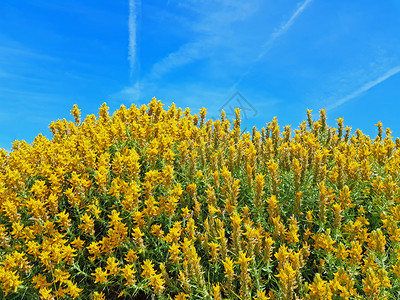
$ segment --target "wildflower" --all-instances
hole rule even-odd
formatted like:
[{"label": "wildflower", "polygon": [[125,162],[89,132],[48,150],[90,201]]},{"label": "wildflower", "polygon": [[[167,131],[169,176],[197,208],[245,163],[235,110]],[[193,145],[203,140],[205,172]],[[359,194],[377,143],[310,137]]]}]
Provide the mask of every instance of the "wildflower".
[{"label": "wildflower", "polygon": [[179,272],[178,279],[182,286],[186,294],[189,294],[191,290],[190,279],[189,280],[188,275],[187,266],[188,262],[186,260],[183,262],[184,270],[185,271],[179,270]]},{"label": "wildflower", "polygon": [[75,119],[75,123],[77,124],[81,123],[80,122],[81,109],[78,109],[78,107],[76,103],[75,105],[74,103],[73,108],[71,111],[71,115],[73,115]]},{"label": "wildflower", "polygon": [[187,206],[183,208],[182,207],[182,211],[181,215],[184,219],[188,219],[190,216],[190,210]]},{"label": "wildflower", "polygon": [[349,254],[347,250],[346,249],[345,245],[341,242],[338,246],[338,248],[334,250],[336,252],[336,256],[340,259],[345,260],[348,256]]},{"label": "wildflower", "polygon": [[231,217],[231,223],[233,228],[232,237],[233,248],[235,252],[238,252],[240,249],[240,239],[242,231],[240,230],[242,220],[243,220],[236,211],[234,211]]},{"label": "wildflower", "polygon": [[297,225],[297,220],[296,220],[293,215],[290,220],[289,230],[290,231],[286,232],[286,241],[289,243],[295,243],[299,242],[299,237],[298,232],[299,228]]},{"label": "wildflower", "polygon": [[162,225],[160,224],[154,224],[153,226],[152,224],[151,230],[150,232],[154,234],[156,237],[160,239],[163,238],[164,234],[164,231],[161,229]]},{"label": "wildflower", "polygon": [[391,269],[392,271],[396,276],[396,277],[400,279],[400,256],[398,253],[397,255],[397,259],[395,264],[391,266],[393,267]]},{"label": "wildflower", "polygon": [[296,270],[293,269],[290,263],[286,263],[280,268],[279,269],[279,273],[274,277],[278,277],[280,279],[279,283],[282,295],[282,299],[292,299],[293,297],[293,293],[297,286],[296,285]]},{"label": "wildflower", "polygon": [[294,158],[292,163],[294,172],[294,176],[295,190],[298,191],[301,183],[301,181],[302,167],[299,160],[296,158]]},{"label": "wildflower", "polygon": [[139,227],[134,227],[132,231],[132,235],[134,240],[141,248],[145,248],[144,242],[142,236],[143,238],[144,234],[140,229]]},{"label": "wildflower", "polygon": [[249,290],[248,291],[250,281],[250,277],[248,273],[248,262],[252,261],[253,259],[249,257],[246,256],[246,252],[240,251],[239,252],[239,257],[237,262],[236,263],[240,265],[241,272],[240,276],[241,288],[240,288],[242,297],[243,296],[248,296]]},{"label": "wildflower", "polygon": [[354,296],[358,293],[354,287],[355,282],[352,280],[350,275],[345,272],[343,268],[339,268],[339,270],[335,273],[334,274],[334,278],[331,282],[331,289],[334,294],[338,294],[340,297],[347,298],[353,296]]},{"label": "wildflower", "polygon": [[23,232],[24,226],[18,222],[14,222],[15,223],[12,223],[13,232],[12,230],[11,235],[14,237],[12,238],[18,239],[23,237]]},{"label": "wildflower", "polygon": [[263,251],[264,255],[263,256],[263,260],[265,263],[269,263],[274,248],[273,245],[275,242],[267,233],[264,238],[263,245]]},{"label": "wildflower", "polygon": [[180,254],[179,245],[180,244],[174,243],[173,242],[171,246],[169,246],[169,251],[171,254],[170,258],[174,263],[178,263],[180,259],[179,254]]},{"label": "wildflower", "polygon": [[265,184],[265,174],[257,174],[257,175],[255,179],[255,193],[254,204],[257,209],[261,209],[262,205],[261,199],[264,193],[263,188],[264,190]]},{"label": "wildflower", "polygon": [[110,271],[109,272],[109,275],[117,275],[119,269],[118,265],[119,265],[115,258],[116,257],[109,257],[107,260],[107,265],[106,270]]},{"label": "wildflower", "polygon": [[155,275],[155,274],[154,266],[150,259],[146,259],[142,265],[142,268],[143,270],[141,275],[145,277],[146,279],[150,279],[151,277]]},{"label": "wildflower", "polygon": [[314,299],[323,300],[327,299],[331,300],[333,295],[329,285],[326,281],[322,279],[319,273],[317,273],[314,278],[314,279],[313,283],[308,286],[308,287],[310,291],[309,293],[310,299]]},{"label": "wildflower", "polygon": [[368,246],[372,251],[376,251],[380,253],[384,253],[385,251],[386,240],[384,235],[380,229],[375,229],[377,230],[372,231],[369,239],[368,240]]},{"label": "wildflower", "polygon": [[155,293],[157,294],[161,293],[164,289],[165,288],[164,286],[165,280],[162,278],[162,274],[154,274],[150,276],[150,284],[153,288]]},{"label": "wildflower", "polygon": [[78,237],[74,239],[71,243],[74,247],[75,248],[79,250],[82,248],[85,242],[86,241],[81,240],[80,237]]},{"label": "wildflower", "polygon": [[36,275],[32,278],[32,283],[35,284],[35,289],[40,289],[45,288],[52,285],[50,284],[52,283],[48,283],[46,277],[44,275],[40,274]]},{"label": "wildflower", "polygon": [[173,226],[170,230],[170,231],[164,239],[167,242],[173,242],[178,243],[181,235],[182,228],[181,224],[183,223],[180,221],[176,221]]},{"label": "wildflower", "polygon": [[94,230],[94,221],[86,212],[85,214],[81,216],[81,220],[82,224],[80,224],[79,223],[78,228],[82,229],[83,232],[92,235],[94,235],[95,231]]},{"label": "wildflower", "polygon": [[71,224],[71,220],[69,218],[69,213],[65,213],[67,212],[65,210],[55,215],[59,218],[58,222],[59,222],[61,226],[63,231],[67,231],[70,228]]},{"label": "wildflower", "polygon": [[174,299],[177,300],[185,300],[190,296],[187,294],[182,292],[178,294],[177,294]]},{"label": "wildflower", "polygon": [[55,297],[51,294],[52,290],[50,289],[45,288],[41,288],[39,291],[41,298],[42,299],[49,300],[53,300],[54,298]]},{"label": "wildflower", "polygon": [[212,288],[211,296],[216,300],[220,300],[221,299],[220,288],[220,284],[218,283],[216,284],[214,284]]},{"label": "wildflower", "polygon": [[254,299],[264,300],[268,300],[271,298],[267,296],[266,295],[265,291],[258,290],[257,293],[257,298]]},{"label": "wildflower", "polygon": [[17,292],[19,285],[23,283],[23,281],[19,280],[20,278],[16,271],[10,271],[1,266],[0,267],[0,281],[2,284],[2,289],[6,297],[10,291],[13,290],[15,294],[16,291]]},{"label": "wildflower", "polygon": [[209,248],[210,246],[210,250],[211,260],[209,261],[216,262],[218,259],[218,250],[220,247],[221,246],[217,243],[213,242],[209,243],[208,244]]},{"label": "wildflower", "polygon": [[271,159],[267,164],[267,168],[270,176],[271,184],[271,191],[272,195],[278,195],[279,190],[278,186],[280,182],[278,171],[279,168],[278,163]]},{"label": "wildflower", "polygon": [[196,238],[196,231],[197,227],[193,218],[191,217],[190,217],[187,222],[186,229],[185,227],[185,231],[187,234],[189,239],[191,240],[195,240]]},{"label": "wildflower", "polygon": [[65,292],[75,299],[75,298],[79,297],[80,292],[84,289],[82,289],[78,288],[77,285],[72,282],[73,281],[68,280],[67,283],[67,289],[66,287]]},{"label": "wildflower", "polygon": [[95,276],[95,283],[100,283],[107,282],[107,276],[110,274],[107,274],[107,271],[103,271],[101,267],[99,267],[95,269],[95,273],[91,273],[91,275]]},{"label": "wildflower", "polygon": [[125,264],[123,268],[121,268],[121,270],[126,281],[125,286],[131,286],[137,281],[134,279],[134,275],[136,272],[134,265],[130,264]]},{"label": "wildflower", "polygon": [[272,196],[266,200],[268,204],[268,208],[267,210],[269,215],[269,219],[272,223],[272,219],[280,214],[280,209],[278,204],[279,202],[274,194]]},{"label": "wildflower", "polygon": [[54,278],[54,282],[58,282],[62,283],[67,282],[67,280],[70,276],[71,275],[67,272],[64,272],[64,271],[58,268],[56,268],[53,275],[55,279]]},{"label": "wildflower", "polygon": [[349,263],[352,264],[360,264],[360,262],[362,258],[362,248],[361,244],[357,241],[352,241],[350,250],[348,250],[349,256]]},{"label": "wildflower", "polygon": [[225,277],[227,278],[226,285],[227,283],[228,290],[232,290],[232,285],[234,277],[235,272],[234,271],[234,262],[231,258],[227,257],[226,257],[224,261],[223,261]]},{"label": "wildflower", "polygon": [[95,291],[93,294],[93,300],[106,300],[104,293],[102,292],[98,293],[100,292]]},{"label": "wildflower", "polygon": [[315,234],[312,238],[315,240],[314,249],[319,249],[319,248],[323,249],[328,253],[335,250],[336,249],[332,246],[336,243],[335,242],[331,237],[330,235],[330,231],[329,228],[326,234],[325,233]]}]

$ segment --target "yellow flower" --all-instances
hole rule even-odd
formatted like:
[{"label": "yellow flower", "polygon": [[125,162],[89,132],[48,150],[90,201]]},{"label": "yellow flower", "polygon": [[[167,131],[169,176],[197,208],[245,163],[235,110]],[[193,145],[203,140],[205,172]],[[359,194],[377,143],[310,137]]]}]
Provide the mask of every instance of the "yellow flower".
[{"label": "yellow flower", "polygon": [[162,278],[162,274],[156,274],[154,273],[150,278],[150,284],[153,288],[155,293],[157,294],[162,292],[163,291],[165,287],[164,288],[165,280]]},{"label": "yellow flower", "polygon": [[345,272],[343,268],[339,268],[338,272],[334,273],[334,278],[332,282],[331,280],[331,288],[333,293],[338,295],[346,299],[357,294],[357,292],[355,288],[354,287],[355,282],[352,280],[350,275]]},{"label": "yellow flower", "polygon": [[150,232],[154,234],[157,238],[163,238],[164,235],[164,231],[161,229],[162,225],[160,224],[154,224],[153,226],[152,224],[151,230]]},{"label": "yellow flower", "polygon": [[83,289],[78,288],[77,285],[72,282],[73,281],[68,280],[67,283],[68,287],[65,290],[65,292],[75,299],[75,298],[79,297],[79,294]]},{"label": "yellow flower", "polygon": [[268,300],[271,298],[267,296],[266,295],[265,291],[262,291],[258,290],[257,293],[257,298],[255,299],[264,300]]},{"label": "yellow flower", "polygon": [[297,286],[296,285],[296,270],[294,270],[290,263],[286,263],[282,266],[284,267],[279,268],[279,273],[274,276],[280,278],[279,282],[282,294],[282,298],[285,299],[292,299],[294,290]]},{"label": "yellow flower", "polygon": [[352,264],[360,264],[362,257],[362,245],[357,241],[352,241],[350,250],[348,250],[349,254],[349,263]]},{"label": "yellow flower", "polygon": [[173,226],[170,230],[170,231],[164,239],[167,242],[171,243],[173,242],[178,243],[181,235],[182,229],[182,225],[181,227],[182,221],[176,221]]},{"label": "yellow flower", "polygon": [[334,250],[336,252],[336,256],[340,259],[345,260],[348,256],[349,255],[347,249],[346,251],[345,245],[341,242],[338,246],[338,248]]},{"label": "yellow flower", "polygon": [[226,256],[225,261],[223,261],[224,269],[224,273],[225,273],[227,277],[231,277],[232,278],[234,274],[234,263],[232,259]]},{"label": "yellow flower", "polygon": [[210,243],[208,243],[208,245],[210,248],[211,261],[216,262],[218,258],[218,250],[220,246],[218,243],[212,242]]},{"label": "yellow flower", "polygon": [[54,298],[51,293],[52,290],[50,289],[45,288],[41,288],[39,291],[41,298],[41,299],[48,300],[53,300]]},{"label": "yellow flower", "polygon": [[109,275],[115,275],[117,274],[119,269],[118,266],[118,261],[116,261],[115,257],[109,257],[107,260],[107,264],[106,271],[107,269],[109,271]]},{"label": "yellow flower", "polygon": [[75,119],[75,123],[78,124],[80,123],[80,119],[81,109],[78,109],[78,107],[76,103],[75,105],[74,103],[73,108],[71,111],[71,115],[73,115]]},{"label": "yellow flower", "polygon": [[71,220],[69,218],[69,213],[65,213],[67,212],[65,210],[55,215],[60,219],[56,222],[59,222],[62,228],[62,230],[67,231],[71,225]]},{"label": "yellow flower", "polygon": [[32,279],[32,283],[35,284],[35,289],[40,289],[45,288],[51,286],[51,283],[48,283],[46,277],[41,274],[37,274],[39,275],[35,275]]},{"label": "yellow flower", "polygon": [[243,269],[247,269],[248,262],[252,261],[254,259],[250,257],[246,257],[247,252],[239,251],[239,257],[237,262],[236,263],[240,265],[242,269],[243,266]]},{"label": "yellow flower", "polygon": [[309,293],[310,299],[327,300],[325,299],[331,300],[333,295],[330,288],[328,283],[324,280],[321,278],[319,273],[317,273],[314,279],[313,283],[311,283],[308,287],[310,291]]},{"label": "yellow flower", "polygon": [[141,274],[143,276],[147,279],[150,279],[155,273],[154,266],[151,260],[147,259],[146,259],[142,265],[142,268],[143,270]]},{"label": "yellow flower", "polygon": [[80,237],[78,237],[74,239],[71,243],[74,247],[75,248],[77,248],[79,250],[82,248],[85,242],[86,241],[81,240]]},{"label": "yellow flower", "polygon": [[179,254],[180,254],[179,245],[180,244],[174,243],[170,246],[169,247],[169,251],[171,254],[170,258],[174,263],[178,263],[180,259]]},{"label": "yellow flower", "polygon": [[314,249],[318,249],[320,248],[324,250],[328,253],[335,250],[336,249],[332,246],[335,244],[335,241],[331,238],[330,233],[328,228],[326,235],[325,233],[315,234],[312,238],[315,240]]},{"label": "yellow flower", "polygon": [[94,292],[93,295],[93,300],[106,300],[105,295],[104,296],[103,292]]},{"label": "yellow flower", "polygon": [[125,257],[125,260],[130,263],[134,263],[138,258],[139,257],[135,254],[138,252],[132,249],[129,249],[129,250]]},{"label": "yellow flower", "polygon": [[55,282],[65,283],[70,276],[71,275],[67,272],[64,272],[64,271],[58,268],[56,268],[53,274],[54,278],[55,278],[54,281]]},{"label": "yellow flower", "polygon": [[23,233],[24,225],[19,222],[15,222],[11,224],[13,225],[12,226],[13,230],[11,233],[14,239],[18,239],[23,237]]},{"label": "yellow flower", "polygon": [[62,254],[61,256],[63,260],[65,263],[70,265],[73,264],[74,260],[74,256],[75,257],[78,255],[74,253],[77,251],[69,245],[68,245],[62,248]]},{"label": "yellow flower", "polygon": [[278,251],[274,255],[276,259],[277,259],[279,263],[283,265],[289,258],[289,252],[287,247],[284,243],[283,245],[281,245]]},{"label": "yellow flower", "polygon": [[243,219],[242,218],[241,219],[239,215],[235,210],[230,218],[231,218],[233,228],[236,230],[241,226],[241,223]]},{"label": "yellow flower", "polygon": [[167,198],[167,202],[164,207],[166,212],[168,216],[171,216],[175,214],[175,210],[179,200],[178,198],[174,196],[171,196]]},{"label": "yellow flower", "polygon": [[24,282],[19,280],[19,276],[16,271],[9,271],[2,266],[0,266],[0,281],[2,284],[2,289],[6,297],[10,290],[14,290],[12,291],[17,292],[18,286]]},{"label": "yellow flower", "polygon": [[135,270],[133,265],[131,264],[126,264],[121,270],[126,281],[128,281],[124,284],[127,286],[130,286],[134,284],[136,281],[134,278],[134,274],[136,273],[136,270]]},{"label": "yellow flower", "polygon": [[380,229],[375,229],[377,230],[372,231],[368,240],[368,248],[373,251],[376,251],[380,253],[384,253],[385,252],[385,248],[386,242],[385,236]]},{"label": "yellow flower", "polygon": [[97,256],[101,253],[100,247],[99,246],[100,242],[93,242],[87,247],[89,254],[93,255],[93,257],[89,257],[90,260],[93,261],[94,261]]},{"label": "yellow flower", "polygon": [[299,242],[299,237],[298,232],[299,228],[297,225],[297,220],[296,220],[293,215],[292,218],[290,220],[289,230],[290,231],[286,232],[286,241],[289,243],[295,243]]},{"label": "yellow flower", "polygon": [[177,300],[185,300],[190,296],[187,294],[182,292],[178,294],[177,294],[174,299]]},{"label": "yellow flower", "polygon": [[99,283],[108,282],[107,275],[108,277],[107,271],[103,271],[101,267],[97,267],[99,268],[96,268],[95,273],[91,273],[91,275],[95,276],[95,283]]},{"label": "yellow flower", "polygon": [[81,220],[82,224],[80,224],[79,223],[78,228],[82,229],[82,232],[87,233],[91,235],[93,235],[95,234],[94,227],[94,221],[91,216],[86,213],[85,214],[81,216]]},{"label": "yellow flower", "polygon": [[61,287],[60,287],[54,292],[54,296],[57,298],[55,299],[59,298],[63,298],[65,295],[65,290]]},{"label": "yellow flower", "polygon": [[215,300],[220,300],[221,298],[220,289],[220,285],[221,284],[217,283],[213,285],[211,295]]},{"label": "yellow flower", "polygon": [[380,289],[379,289],[381,285],[379,278],[377,277],[375,272],[371,269],[369,269],[366,274],[366,278],[361,280],[364,285],[362,290],[366,293],[366,296],[372,298],[380,294]]}]

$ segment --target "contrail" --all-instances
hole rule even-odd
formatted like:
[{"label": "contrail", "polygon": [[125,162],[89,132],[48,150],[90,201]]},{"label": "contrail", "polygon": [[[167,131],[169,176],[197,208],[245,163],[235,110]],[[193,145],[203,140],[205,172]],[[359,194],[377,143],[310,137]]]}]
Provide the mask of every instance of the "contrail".
[{"label": "contrail", "polygon": [[350,100],[369,90],[379,84],[391,77],[399,73],[400,71],[400,66],[391,69],[383,75],[376,79],[365,84],[360,88],[352,93],[334,103],[326,108],[326,110],[330,110],[336,108],[341,105]]},{"label": "contrail", "polygon": [[280,28],[273,33],[272,34],[266,43],[262,46],[262,50],[261,52],[256,59],[248,68],[243,74],[237,82],[233,85],[232,89],[235,89],[239,83],[243,80],[243,78],[247,76],[253,68],[255,64],[259,62],[272,47],[275,40],[285,33],[293,24],[295,20],[304,10],[312,1],[313,0],[306,0],[292,15],[287,22],[280,27]]},{"label": "contrail", "polygon": [[129,32],[129,41],[128,58],[130,65],[130,79],[132,80],[136,65],[136,20],[137,14],[135,0],[129,0],[129,22],[128,26]]},{"label": "contrail", "polygon": [[287,30],[291,27],[295,20],[302,12],[311,2],[313,0],[306,0],[295,12],[285,24],[277,31],[272,35],[272,39],[274,40],[275,39],[281,35]]}]

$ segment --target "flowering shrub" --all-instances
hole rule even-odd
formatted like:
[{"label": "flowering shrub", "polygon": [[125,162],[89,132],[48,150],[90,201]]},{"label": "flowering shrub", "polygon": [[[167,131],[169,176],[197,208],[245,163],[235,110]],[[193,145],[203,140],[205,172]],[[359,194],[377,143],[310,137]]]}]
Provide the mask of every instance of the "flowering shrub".
[{"label": "flowering shrub", "polygon": [[0,151],[0,299],[129,299],[154,295],[160,299],[398,299],[400,295],[400,208],[399,177],[400,165],[399,138],[394,143],[389,128],[384,135],[382,124],[378,123],[378,136],[373,140],[358,130],[351,136],[349,127],[344,128],[343,119],[337,119],[337,129],[327,126],[325,112],[321,109],[319,121],[314,121],[309,110],[307,119],[293,134],[289,125],[281,130],[276,118],[259,132],[254,128],[252,134],[240,132],[240,110],[236,110],[236,120],[228,121],[223,111],[219,120],[206,120],[206,109],[201,109],[198,115],[192,115],[189,109],[182,111],[173,105],[164,111],[162,103],[154,99],[146,106],[123,106],[110,117],[106,103],[101,106],[98,117],[91,115],[82,120],[76,104],[72,110],[75,121],[59,120],[50,124],[52,140],[39,134],[31,145],[23,141],[13,142],[12,152]]}]

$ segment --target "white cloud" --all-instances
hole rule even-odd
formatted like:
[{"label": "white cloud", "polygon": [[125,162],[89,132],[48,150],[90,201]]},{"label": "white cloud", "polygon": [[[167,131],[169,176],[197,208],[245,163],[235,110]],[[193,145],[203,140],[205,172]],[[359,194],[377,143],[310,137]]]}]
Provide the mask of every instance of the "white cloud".
[{"label": "white cloud", "polygon": [[356,98],[357,97],[363,93],[378,85],[384,81],[397,74],[400,72],[400,66],[398,66],[391,69],[376,79],[368,82],[364,84],[361,88],[358,89],[346,96],[334,102],[334,103],[327,107],[327,110],[331,110],[338,107],[352,99]]},{"label": "white cloud", "polygon": [[159,78],[173,69],[177,67],[183,66],[204,56],[205,55],[204,51],[207,46],[205,41],[201,43],[198,42],[188,43],[182,46],[178,51],[168,54],[165,58],[153,65],[152,69],[149,75],[149,77],[154,79]]},{"label": "white cloud", "polygon": [[[180,4],[180,6],[194,12],[197,17],[196,21],[192,20],[181,20],[181,24],[177,24],[177,26],[185,26],[184,30],[191,30],[193,38],[186,43],[182,45],[175,51],[168,54],[162,59],[154,64],[150,72],[147,77],[153,79],[158,79],[176,68],[184,66],[201,59],[213,57],[215,59],[220,59],[229,54],[227,48],[232,52],[234,48],[232,44],[240,43],[240,38],[232,31],[232,27],[238,22],[244,21],[257,12],[258,0],[254,0],[249,3],[244,3],[241,1],[215,1],[211,3],[192,1],[188,1]],[[214,8],[210,12],[210,5]]]},{"label": "white cloud", "polygon": [[135,71],[137,62],[136,47],[137,47],[136,42],[137,20],[137,9],[139,5],[136,5],[135,0],[129,0],[129,25],[128,23],[129,31],[129,45],[128,58],[130,65],[130,76],[132,80]]},{"label": "white cloud", "polygon": [[[271,28],[271,22],[265,18],[265,13],[269,13],[267,4],[259,0],[254,0],[245,2],[237,0],[233,1],[188,1],[187,0],[178,5],[189,12],[173,19],[176,27],[182,27],[185,32],[184,35],[188,37],[185,43],[177,46],[176,50],[166,54],[163,58],[153,64],[148,73],[141,78],[136,80],[128,87],[113,95],[112,98],[116,99],[129,97],[131,100],[135,101],[142,97],[141,91],[149,88],[156,89],[164,79],[165,75],[189,64],[205,60],[201,67],[202,72],[198,77],[210,77],[210,88],[217,88],[211,81],[216,77],[219,81],[218,86],[225,91],[220,96],[223,100],[232,94],[232,89],[226,89],[240,74],[245,74],[240,80],[250,72],[252,67],[266,54],[265,45],[272,45],[274,41],[282,35],[293,25],[295,21],[311,2],[313,0],[306,0],[298,5],[296,9],[285,22],[274,31],[270,29],[269,39],[263,47],[265,28]],[[134,28],[132,24],[134,17],[131,3],[130,12],[129,32],[131,37]],[[184,85],[190,86],[190,82],[181,82],[181,89],[185,90]],[[130,55],[131,71],[134,60]],[[247,73],[242,72],[250,65]],[[130,47],[131,54],[136,50]],[[171,86],[171,82],[164,87]],[[191,92],[198,92],[197,88]],[[209,10],[211,4],[213,9]],[[191,76],[198,74],[187,74]]]},{"label": "white cloud", "polygon": [[251,71],[254,67],[266,54],[272,47],[276,39],[283,35],[293,24],[295,20],[313,0],[307,0],[302,3],[291,16],[288,21],[287,21],[277,30],[271,34],[268,40],[264,44],[261,48],[262,50],[257,57],[253,63],[249,65],[248,69],[247,69],[231,88],[231,90],[235,90],[239,84]]},{"label": "white cloud", "polygon": [[274,40],[286,32],[293,24],[295,20],[304,10],[311,2],[313,0],[306,0],[292,15],[289,20],[285,23],[276,31],[271,35],[271,39],[272,41]]}]

